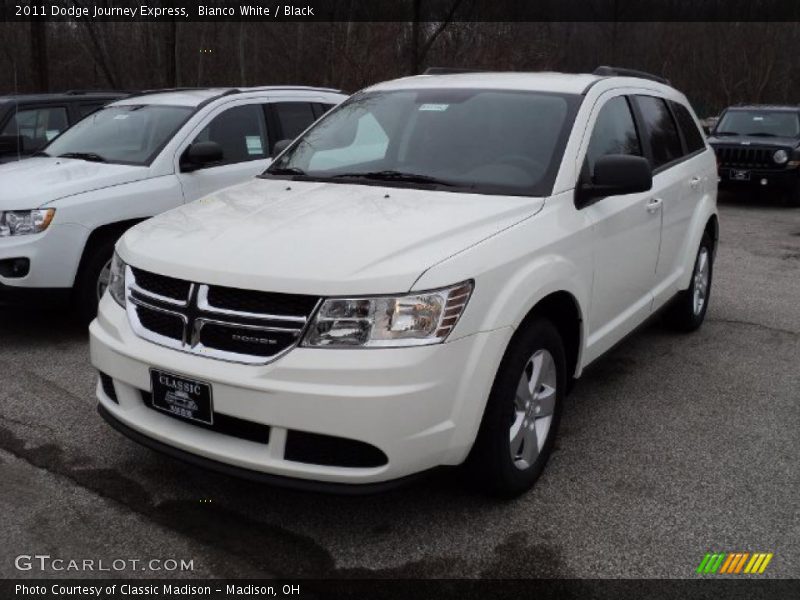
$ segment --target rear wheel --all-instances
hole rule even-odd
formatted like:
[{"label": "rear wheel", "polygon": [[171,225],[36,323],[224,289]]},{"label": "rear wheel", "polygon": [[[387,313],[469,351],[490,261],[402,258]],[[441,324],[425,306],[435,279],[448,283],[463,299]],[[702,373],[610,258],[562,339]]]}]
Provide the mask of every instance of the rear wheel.
[{"label": "rear wheel", "polygon": [[679,293],[665,315],[665,319],[668,325],[679,331],[690,332],[696,330],[702,325],[707,311],[711,288],[713,271],[713,240],[706,232],[702,239],[696,258],[689,288]]},{"label": "rear wheel", "polygon": [[560,419],[566,382],[566,364],[564,346],[558,331],[550,321],[542,318],[535,318],[516,335],[506,352],[495,380],[476,441],[466,465],[482,488],[499,495],[509,497],[517,495],[529,489],[540,476],[552,451]]}]

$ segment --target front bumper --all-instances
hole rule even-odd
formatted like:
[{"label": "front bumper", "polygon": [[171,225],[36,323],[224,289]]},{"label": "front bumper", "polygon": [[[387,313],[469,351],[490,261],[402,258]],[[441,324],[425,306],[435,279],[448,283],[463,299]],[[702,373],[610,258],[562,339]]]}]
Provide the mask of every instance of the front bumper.
[{"label": "front bumper", "polygon": [[[736,169],[724,167],[720,167],[719,171],[720,181],[720,187],[725,188],[751,188],[762,187],[777,188],[789,191],[794,190],[798,183],[799,179],[798,170],[794,168],[778,169],[747,169],[749,168]],[[731,173],[738,171],[746,171],[750,178],[745,180],[734,179]]]},{"label": "front bumper", "polygon": [[16,289],[49,290],[57,289],[68,290],[73,286],[75,276],[88,235],[88,230],[80,225],[54,223],[44,233],[0,238],[0,261],[19,259],[28,259],[30,268],[23,277],[11,277],[0,274],[0,287],[7,288],[7,293],[10,297]]},{"label": "front bumper", "polygon": [[[439,345],[397,349],[364,349],[342,350],[296,348],[272,364],[258,366],[229,363],[164,348],[135,336],[124,312],[107,294],[90,329],[91,361],[96,368],[112,378],[117,402],[112,401],[98,381],[97,395],[103,416],[121,425],[120,430],[135,432],[131,437],[143,436],[150,446],[168,446],[175,454],[192,455],[209,467],[216,463],[240,470],[300,480],[362,486],[395,480],[441,465],[458,465],[465,459],[473,443],[494,377],[513,330],[508,328],[472,335]],[[269,442],[264,444],[201,428],[155,411],[144,404],[142,392],[150,392],[150,367],[209,382],[213,386],[214,412],[270,427]],[[371,444],[385,454],[387,463],[376,467],[347,467],[286,460],[286,439],[295,432],[305,432]]]}]

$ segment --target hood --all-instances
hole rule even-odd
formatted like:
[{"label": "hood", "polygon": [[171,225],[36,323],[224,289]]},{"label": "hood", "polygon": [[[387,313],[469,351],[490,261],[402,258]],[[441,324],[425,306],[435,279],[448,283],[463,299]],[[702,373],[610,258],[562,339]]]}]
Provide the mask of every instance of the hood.
[{"label": "hood", "polygon": [[39,208],[61,198],[142,179],[148,177],[149,167],[100,163],[74,159],[50,157],[35,157],[24,160],[0,165],[0,210],[21,210]]},{"label": "hood", "polygon": [[780,137],[748,136],[744,135],[738,136],[722,136],[718,137],[713,135],[708,138],[708,142],[713,146],[738,146],[740,145],[754,147],[783,148],[785,149],[794,148],[800,145],[800,139],[793,137]]},{"label": "hood", "polygon": [[540,211],[545,202],[540,198],[479,195],[377,186],[256,179],[162,214],[133,228],[123,238],[118,247],[122,259],[145,270],[197,282],[268,291],[322,295],[375,294],[407,291],[427,268]]}]

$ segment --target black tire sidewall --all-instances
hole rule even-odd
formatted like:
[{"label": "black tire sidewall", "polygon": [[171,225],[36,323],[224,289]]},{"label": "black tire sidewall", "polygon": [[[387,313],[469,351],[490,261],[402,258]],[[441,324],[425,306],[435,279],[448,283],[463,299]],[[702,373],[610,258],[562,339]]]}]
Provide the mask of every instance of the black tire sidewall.
[{"label": "black tire sidewall", "polygon": [[[690,316],[691,324],[691,329],[698,329],[704,320],[709,306],[713,280],[714,260],[714,244],[712,239],[705,233],[695,256],[694,267],[692,273],[691,285],[687,291],[686,308]],[[706,295],[703,308],[699,314],[694,313],[694,301],[695,279],[698,264],[697,260],[703,247],[708,250],[708,279],[706,291]]]},{"label": "black tire sidewall", "polygon": [[[560,421],[567,381],[565,352],[563,342],[555,326],[548,319],[534,318],[523,325],[511,341],[498,370],[487,404],[479,432],[468,463],[477,473],[481,482],[489,487],[487,491],[503,496],[513,497],[529,489],[541,474],[553,449]],[[514,465],[510,453],[509,427],[513,413],[513,404],[519,379],[527,362],[534,353],[543,348],[553,356],[557,373],[556,402],[548,435],[536,461],[528,469],[520,470]]]},{"label": "black tire sidewall", "polygon": [[88,249],[81,266],[80,271],[76,279],[76,284],[74,292],[74,306],[77,317],[83,322],[88,323],[96,316],[98,304],[97,291],[98,278],[103,268],[112,257],[116,240],[109,239],[101,242]]}]

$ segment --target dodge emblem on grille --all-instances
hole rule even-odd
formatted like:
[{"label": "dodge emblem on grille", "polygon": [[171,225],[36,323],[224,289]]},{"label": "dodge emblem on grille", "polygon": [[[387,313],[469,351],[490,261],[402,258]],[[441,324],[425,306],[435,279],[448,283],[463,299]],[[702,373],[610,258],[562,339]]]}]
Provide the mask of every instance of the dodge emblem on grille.
[{"label": "dodge emblem on grille", "polygon": [[235,341],[268,345],[274,345],[278,342],[273,339],[260,337],[248,336],[237,334],[232,334],[231,338]]}]

